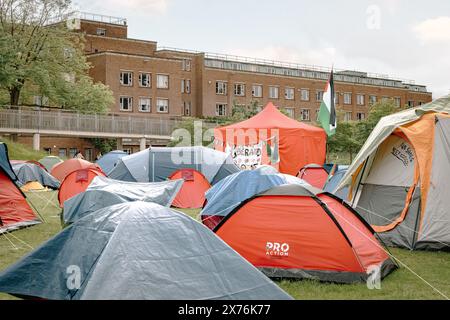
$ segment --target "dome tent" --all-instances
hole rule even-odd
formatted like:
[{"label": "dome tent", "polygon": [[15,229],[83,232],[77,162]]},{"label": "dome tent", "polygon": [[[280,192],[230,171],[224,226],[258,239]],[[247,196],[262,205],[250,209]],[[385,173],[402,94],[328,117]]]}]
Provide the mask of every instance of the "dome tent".
[{"label": "dome tent", "polygon": [[450,135],[450,95],[424,105],[384,117],[380,120],[357,155],[336,191],[349,187],[349,200],[356,209],[372,226],[386,244],[411,249],[448,249],[450,244],[450,198],[447,193],[450,187],[447,178],[450,174],[450,146],[448,142]]},{"label": "dome tent", "polygon": [[[279,172],[296,175],[302,167],[310,163],[314,163],[323,164],[325,160],[326,148],[326,134],[323,129],[299,122],[281,113],[272,103],[268,103],[264,109],[252,118],[228,126],[220,127],[214,129],[215,143],[215,149],[223,151],[229,146],[242,147],[242,144],[247,145],[252,145],[267,141],[276,137],[276,142],[269,143],[273,147],[277,146],[279,151]],[[269,164],[268,159],[264,159],[264,150],[260,164]]]},{"label": "dome tent", "polygon": [[24,185],[30,182],[39,182],[42,186],[47,187],[54,189],[58,189],[60,185],[60,182],[52,176],[44,169],[37,165],[33,163],[29,163],[25,162],[26,163],[18,163],[12,165],[13,169],[17,176],[20,183]]},{"label": "dome tent", "polygon": [[[79,220],[49,240],[0,274],[0,291],[15,295],[35,298],[77,300],[82,299],[143,299],[290,299],[292,298],[246,261],[205,227],[188,216],[157,204],[137,201],[119,204],[102,209]],[[82,280],[79,287],[68,288],[67,284],[71,273],[67,271],[68,266],[74,266],[80,271]]]},{"label": "dome tent", "polygon": [[60,158],[56,156],[47,156],[39,160],[39,164],[40,163],[45,167],[48,172],[51,172],[52,168],[57,164],[62,162],[64,161]]},{"label": "dome tent", "polygon": [[337,191],[336,190],[337,187],[342,179],[346,173],[348,168],[348,166],[340,166],[341,168],[334,172],[334,174],[329,178],[324,187],[323,190],[327,192],[332,193],[339,198],[343,200],[347,200],[348,198],[348,187],[343,188]]},{"label": "dome tent", "polygon": [[182,185],[184,181],[180,180],[148,183],[125,182],[111,179],[101,176],[96,176],[85,191],[69,199],[64,202],[64,209],[62,217],[64,224],[70,224],[81,218],[98,210],[112,205],[127,202],[137,201],[152,202],[164,206],[170,206]]},{"label": "dome tent", "polygon": [[293,185],[280,185],[243,202],[237,207],[214,229],[215,233],[251,263],[270,277],[305,278],[340,283],[365,282],[373,272],[377,272],[381,279],[397,267],[375,236],[373,231],[355,211],[335,197],[311,186]]},{"label": "dome tent", "polygon": [[[200,208],[204,200],[204,194],[210,186],[215,184],[226,176],[239,171],[239,170],[234,164],[230,156],[225,153],[205,147],[195,146],[193,147],[176,147],[172,148],[158,147],[153,147],[120,159],[115,168],[110,172],[109,177],[118,180],[134,182],[156,182],[168,180],[172,176],[176,179],[181,177],[186,181],[179,193],[180,197],[175,199],[174,203],[183,208],[192,207],[192,200],[186,201],[188,199],[184,195],[189,193],[198,195],[194,205]],[[174,176],[175,171],[183,170]]]},{"label": "dome tent", "polygon": [[128,153],[121,150],[116,150],[109,152],[104,155],[98,160],[96,162],[102,169],[107,175],[115,166],[119,159],[123,157],[128,155]]},{"label": "dome tent", "polygon": [[90,184],[93,179],[98,176],[105,176],[103,172],[95,169],[89,168],[84,169],[79,169],[72,172],[67,175],[62,182],[58,194],[58,199],[61,207],[63,207],[64,202],[74,196],[86,190]]},{"label": "dome tent", "polygon": [[7,145],[0,142],[0,234],[6,232],[23,227],[40,223],[40,222],[26,200],[24,193],[17,186],[18,179],[13,170],[9,161]]},{"label": "dome tent", "polygon": [[303,184],[307,185],[307,183],[293,176],[279,173],[277,170],[270,166],[265,165],[253,170],[244,170],[231,175],[222,180],[206,192],[206,203],[200,214],[203,223],[211,229],[217,226],[218,223],[244,201],[262,192],[283,184]]},{"label": "dome tent", "polygon": [[322,166],[315,164],[309,164],[302,168],[299,172],[297,176],[298,177],[303,180],[304,180],[314,187],[321,189],[323,189],[327,181],[329,175],[326,169]]},{"label": "dome tent", "polygon": [[98,165],[82,159],[74,158],[57,164],[53,167],[50,174],[61,182],[65,179],[67,175],[79,169],[88,169],[90,168],[98,171],[104,173]]}]

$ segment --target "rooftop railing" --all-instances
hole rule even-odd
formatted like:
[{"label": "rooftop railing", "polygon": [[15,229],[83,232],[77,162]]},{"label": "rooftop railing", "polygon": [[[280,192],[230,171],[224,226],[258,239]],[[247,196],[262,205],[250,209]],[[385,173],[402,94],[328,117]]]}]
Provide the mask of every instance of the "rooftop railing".
[{"label": "rooftop railing", "polygon": [[73,17],[74,18],[78,18],[83,20],[87,20],[106,23],[120,25],[126,26],[127,24],[127,19],[125,18],[99,14],[92,13],[86,12],[76,12]]}]

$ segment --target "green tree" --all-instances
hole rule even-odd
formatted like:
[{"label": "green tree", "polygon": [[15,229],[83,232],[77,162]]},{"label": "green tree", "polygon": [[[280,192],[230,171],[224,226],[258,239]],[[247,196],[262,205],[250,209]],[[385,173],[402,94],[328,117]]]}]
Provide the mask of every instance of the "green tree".
[{"label": "green tree", "polygon": [[104,112],[112,102],[112,92],[105,86],[101,84],[94,84],[88,75],[89,65],[83,52],[84,48],[84,39],[81,33],[70,30],[64,21],[68,21],[71,14],[70,8],[71,0],[7,0],[0,2],[0,87],[8,92],[10,105],[20,105],[23,91],[32,92],[36,95],[46,96],[51,104],[85,112]]},{"label": "green tree", "polygon": [[328,148],[327,152],[336,154],[343,153],[348,154],[350,158],[350,162],[352,162],[354,154],[356,154],[361,146],[361,142],[357,138],[356,134],[357,130],[357,123],[352,121],[346,122],[339,122],[336,129],[336,133],[332,136],[328,138]]}]

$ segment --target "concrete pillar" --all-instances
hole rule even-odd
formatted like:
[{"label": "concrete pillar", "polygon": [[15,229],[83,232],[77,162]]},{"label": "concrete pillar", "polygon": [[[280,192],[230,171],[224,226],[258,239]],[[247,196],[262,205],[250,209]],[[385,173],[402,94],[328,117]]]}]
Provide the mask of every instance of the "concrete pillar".
[{"label": "concrete pillar", "polygon": [[40,134],[38,133],[34,133],[33,136],[33,150],[38,151],[40,150]]},{"label": "concrete pillar", "polygon": [[146,138],[141,138],[140,141],[140,151],[142,151],[146,149]]},{"label": "concrete pillar", "polygon": [[123,145],[122,138],[117,138],[117,150],[123,150]]}]

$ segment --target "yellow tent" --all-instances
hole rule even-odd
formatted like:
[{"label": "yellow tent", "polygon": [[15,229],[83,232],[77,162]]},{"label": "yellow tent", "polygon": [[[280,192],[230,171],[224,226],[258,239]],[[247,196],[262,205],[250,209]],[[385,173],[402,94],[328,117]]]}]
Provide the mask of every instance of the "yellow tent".
[{"label": "yellow tent", "polygon": [[22,185],[21,190],[24,192],[29,192],[44,191],[48,191],[48,188],[43,186],[39,183],[40,182],[34,181],[26,183],[23,187]]}]

